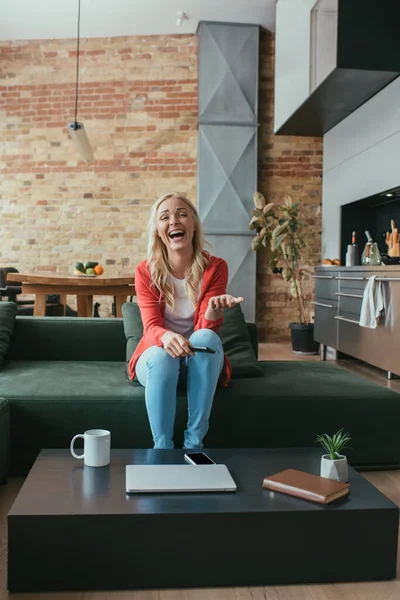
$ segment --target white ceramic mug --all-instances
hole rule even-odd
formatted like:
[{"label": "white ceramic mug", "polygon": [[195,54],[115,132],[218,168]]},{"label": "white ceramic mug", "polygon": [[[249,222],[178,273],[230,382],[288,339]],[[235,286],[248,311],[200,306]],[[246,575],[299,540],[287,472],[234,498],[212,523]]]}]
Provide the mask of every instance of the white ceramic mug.
[{"label": "white ceramic mug", "polygon": [[[84,464],[91,467],[102,467],[108,465],[110,462],[110,447],[111,435],[110,431],[101,429],[91,429],[93,430],[88,430],[83,434],[78,434],[73,437],[70,446],[70,450],[73,457],[79,459],[84,459]],[[75,439],[82,438],[84,441],[84,449],[83,453],[79,455],[75,453],[74,448]]]}]

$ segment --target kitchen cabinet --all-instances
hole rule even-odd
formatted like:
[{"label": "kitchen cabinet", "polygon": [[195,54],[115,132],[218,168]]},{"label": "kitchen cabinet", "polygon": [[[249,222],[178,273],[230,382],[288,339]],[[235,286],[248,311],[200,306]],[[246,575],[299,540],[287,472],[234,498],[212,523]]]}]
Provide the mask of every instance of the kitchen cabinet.
[{"label": "kitchen cabinet", "polygon": [[337,312],[337,302],[332,302],[328,303],[328,301],[322,302],[319,298],[315,303],[314,332],[314,339],[324,346],[327,346],[337,348],[338,344],[338,328],[337,321],[334,319]]},{"label": "kitchen cabinet", "polygon": [[367,3],[357,0],[278,0],[276,8],[275,57],[275,99],[274,132],[280,135],[322,136],[333,127],[400,75],[400,37],[398,33],[398,24],[400,20],[400,2],[375,2]]},{"label": "kitchen cabinet", "polygon": [[[400,266],[362,267],[329,267],[317,267],[314,275],[315,289],[313,305],[315,310],[314,323],[314,339],[322,345],[321,355],[324,356],[324,347],[329,346],[337,350],[388,372],[388,378],[393,374],[400,375]],[[385,302],[385,309],[375,330],[359,326],[363,293],[369,278],[376,274],[382,283]]]}]

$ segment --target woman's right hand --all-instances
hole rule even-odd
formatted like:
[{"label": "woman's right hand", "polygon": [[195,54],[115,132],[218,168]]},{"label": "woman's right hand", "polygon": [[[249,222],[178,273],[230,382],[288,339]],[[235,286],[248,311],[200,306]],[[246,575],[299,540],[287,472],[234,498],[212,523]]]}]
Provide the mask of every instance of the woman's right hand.
[{"label": "woman's right hand", "polygon": [[188,340],[183,336],[177,333],[171,331],[167,331],[161,338],[161,341],[165,350],[171,357],[176,358],[184,357],[195,354],[191,351]]}]

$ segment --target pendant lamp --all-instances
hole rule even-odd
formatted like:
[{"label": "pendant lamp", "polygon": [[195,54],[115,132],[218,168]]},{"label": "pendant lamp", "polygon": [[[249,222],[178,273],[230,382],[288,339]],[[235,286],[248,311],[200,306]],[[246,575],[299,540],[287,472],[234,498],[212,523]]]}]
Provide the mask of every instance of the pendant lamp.
[{"label": "pendant lamp", "polygon": [[79,79],[79,57],[80,35],[80,20],[81,0],[78,0],[78,20],[77,33],[76,80],[75,109],[75,118],[73,122],[69,122],[68,126],[71,137],[79,153],[85,161],[89,161],[94,160],[94,155],[85,129],[83,123],[77,121],[78,101]]}]

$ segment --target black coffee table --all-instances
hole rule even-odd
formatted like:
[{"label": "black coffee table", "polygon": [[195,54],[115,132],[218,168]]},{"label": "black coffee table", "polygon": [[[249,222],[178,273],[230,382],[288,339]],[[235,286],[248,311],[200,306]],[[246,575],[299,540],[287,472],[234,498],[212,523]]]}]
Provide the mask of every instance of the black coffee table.
[{"label": "black coffee table", "polygon": [[318,474],[321,451],[316,449],[206,449],[216,462],[226,463],[238,487],[237,493],[153,494],[129,496],[125,493],[125,464],[183,463],[184,450],[113,450],[110,467],[89,468],[72,458],[68,450],[42,450],[8,515],[8,587],[11,592],[241,586],[337,582],[389,579],[396,577],[399,508],[350,467],[351,496],[326,506],[262,489],[263,477],[287,468],[294,468]]}]

